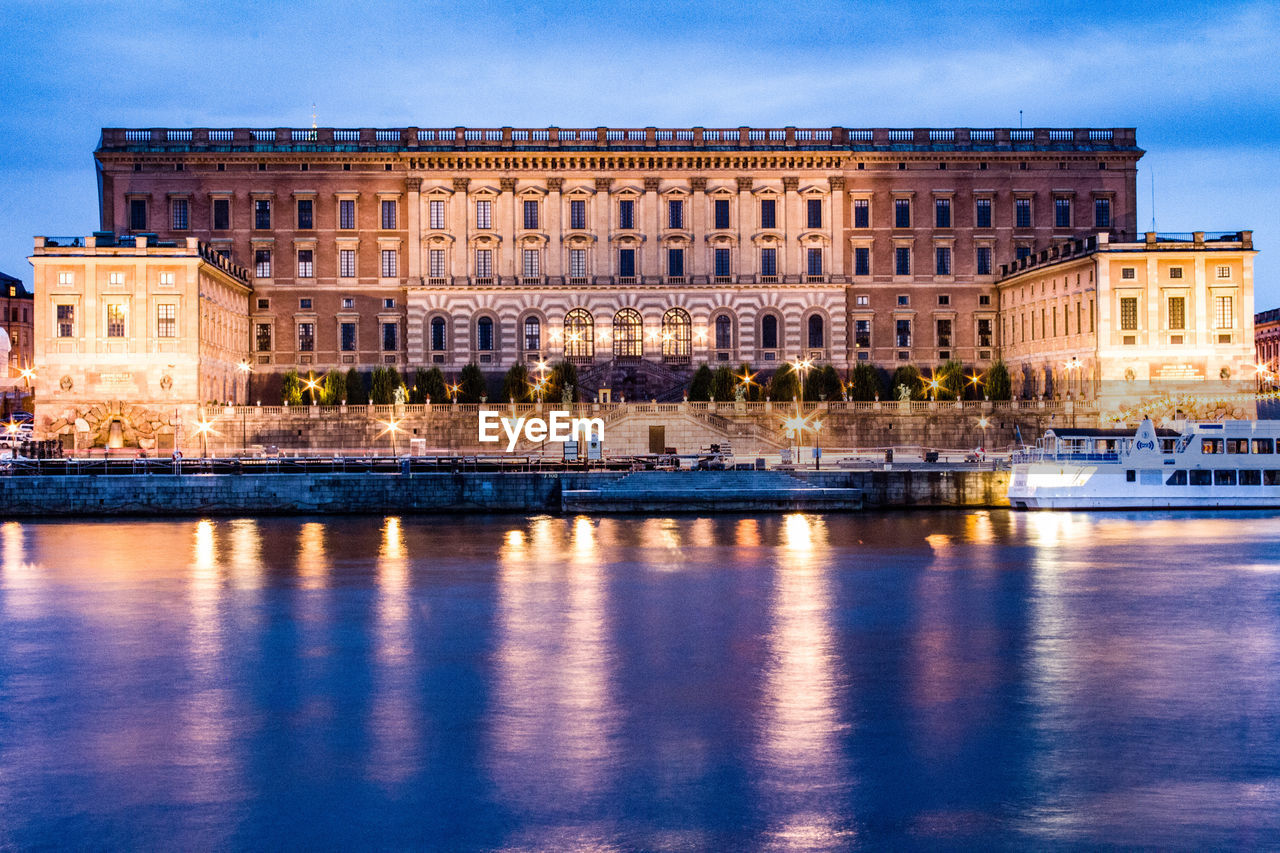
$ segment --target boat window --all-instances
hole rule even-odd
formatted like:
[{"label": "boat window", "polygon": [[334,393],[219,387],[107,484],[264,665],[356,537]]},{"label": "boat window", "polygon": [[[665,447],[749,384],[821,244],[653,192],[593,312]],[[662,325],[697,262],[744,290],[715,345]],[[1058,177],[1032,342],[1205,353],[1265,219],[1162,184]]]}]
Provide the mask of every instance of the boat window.
[{"label": "boat window", "polygon": [[1201,443],[1201,454],[1219,454],[1223,452],[1223,439],[1219,438],[1202,438]]},{"label": "boat window", "polygon": [[1187,471],[1183,470],[1176,470],[1171,472],[1170,476],[1166,482],[1166,485],[1177,486],[1183,486],[1187,485]]},{"label": "boat window", "polygon": [[1274,443],[1273,439],[1268,438],[1264,439],[1253,439],[1253,453],[1258,454],[1270,454],[1274,453]]},{"label": "boat window", "polygon": [[1268,486],[1280,486],[1280,470],[1271,469],[1263,471],[1263,485]]},{"label": "boat window", "polygon": [[1213,470],[1214,485],[1226,485],[1228,486],[1236,484],[1236,472],[1232,469],[1227,469],[1223,470]]},{"label": "boat window", "polygon": [[1249,451],[1249,439],[1233,439],[1226,439],[1226,452],[1229,454],[1247,454]]},{"label": "boat window", "polygon": [[1262,483],[1261,471],[1257,469],[1242,469],[1238,471],[1238,481],[1240,486],[1260,486]]},{"label": "boat window", "polygon": [[1194,469],[1189,472],[1189,483],[1193,486],[1207,486],[1211,484],[1212,480],[1212,472],[1208,470],[1198,469]]},{"label": "boat window", "polygon": [[1136,471],[1131,469],[1126,470],[1126,482],[1136,482]]},{"label": "boat window", "polygon": [[1140,472],[1140,484],[1146,486],[1157,486],[1161,485],[1162,479],[1162,471],[1158,469],[1147,469]]},{"label": "boat window", "polygon": [[1175,452],[1175,446],[1178,439],[1170,438],[1161,439],[1161,452],[1167,454]]}]

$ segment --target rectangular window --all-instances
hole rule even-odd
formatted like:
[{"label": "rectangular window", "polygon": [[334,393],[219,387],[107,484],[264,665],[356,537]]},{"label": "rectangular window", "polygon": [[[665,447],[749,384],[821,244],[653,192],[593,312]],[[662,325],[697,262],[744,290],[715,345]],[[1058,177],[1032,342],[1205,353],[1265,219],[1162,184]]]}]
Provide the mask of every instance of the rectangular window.
[{"label": "rectangular window", "polygon": [[992,346],[992,320],[985,318],[977,320],[978,347],[988,347]]},{"label": "rectangular window", "polygon": [[1031,228],[1031,200],[1027,198],[1020,198],[1015,200],[1015,227],[1020,228]]},{"label": "rectangular window", "polygon": [[340,349],[344,352],[354,352],[356,349],[356,338],[357,324],[353,322],[342,322],[340,325]]},{"label": "rectangular window", "polygon": [[820,199],[809,199],[807,202],[807,227],[810,229],[817,229],[822,227],[822,203]]},{"label": "rectangular window", "polygon": [[1094,210],[1095,214],[1095,227],[1100,228],[1110,228],[1111,224],[1111,201],[1107,198],[1099,198],[1095,200]]},{"label": "rectangular window", "polygon": [[269,230],[271,227],[271,202],[267,199],[256,199],[254,205],[254,228],[260,230]]},{"label": "rectangular window", "polygon": [[636,253],[634,249],[621,249],[619,252],[619,276],[624,277],[634,277],[636,273],[635,255]]},{"label": "rectangular window", "polygon": [[1228,329],[1232,328],[1234,324],[1233,309],[1233,301],[1231,296],[1219,296],[1215,298],[1215,327],[1218,329]]},{"label": "rectangular window", "polygon": [[537,351],[541,349],[541,325],[538,317],[527,317],[524,322],[525,351]]},{"label": "rectangular window", "polygon": [[586,213],[584,200],[570,200],[570,229],[586,229]]},{"label": "rectangular window", "polygon": [[260,323],[256,325],[256,350],[259,352],[269,352],[272,348],[271,337],[272,339],[272,326],[267,323]]},{"label": "rectangular window", "polygon": [[60,338],[69,338],[74,337],[74,318],[75,310],[73,305],[60,304],[56,306],[57,322],[57,336]]},{"label": "rectangular window", "polygon": [[476,203],[476,225],[478,229],[488,229],[492,228],[492,202],[488,200],[478,200]]},{"label": "rectangular window", "polygon": [[130,212],[130,229],[135,232],[147,231],[147,202],[142,199],[131,199],[129,208]]},{"label": "rectangular window", "polygon": [[184,198],[178,198],[171,201],[172,226],[172,230],[186,230],[189,226],[188,200]]},{"label": "rectangular window", "polygon": [[429,229],[445,229],[445,202],[442,200],[430,200],[428,204],[429,224]]},{"label": "rectangular window", "polygon": [[1226,453],[1231,454],[1249,454],[1249,439],[1227,438],[1225,444]]},{"label": "rectangular window", "polygon": [[540,276],[540,251],[536,249],[526,249],[522,251],[522,275],[527,278],[535,278]]},{"label": "rectangular window", "polygon": [[1028,257],[1031,253],[1030,247],[1026,246],[1017,246],[1015,250],[1015,256],[1016,260],[1021,260]]},{"label": "rectangular window", "polygon": [[169,287],[175,286],[176,282],[176,274],[172,272],[161,272],[159,275],[159,285]]},{"label": "rectangular window", "polygon": [[314,254],[313,250],[299,250],[297,254],[298,264],[298,278],[311,278],[314,274],[313,266],[314,260]]},{"label": "rectangular window", "polygon": [[1230,279],[1230,266],[1222,265],[1216,267],[1216,277],[1219,279]]},{"label": "rectangular window", "polygon": [[986,246],[981,246],[976,248],[975,256],[976,258],[976,275],[991,275],[991,263],[992,255],[991,248]]},{"label": "rectangular window", "polygon": [[348,278],[355,277],[356,273],[356,251],[353,249],[341,249],[339,252],[339,273],[340,277]]},{"label": "rectangular window", "polygon": [[445,253],[443,249],[431,249],[428,254],[429,266],[428,276],[438,278],[445,276]]},{"label": "rectangular window", "polygon": [[678,277],[684,276],[684,250],[679,248],[670,248],[667,253],[667,271],[669,276]]},{"label": "rectangular window", "polygon": [[1185,297],[1168,297],[1168,328],[1171,330],[1185,330]]},{"label": "rectangular window", "polygon": [[1238,483],[1242,486],[1262,486],[1262,474],[1261,470],[1242,469],[1238,471]]},{"label": "rectangular window", "polygon": [[761,229],[773,229],[777,227],[776,220],[776,200],[772,199],[762,199],[760,208],[761,224]]},{"label": "rectangular window", "polygon": [[684,208],[682,200],[675,199],[668,202],[668,229],[684,229],[684,218],[683,214]]},{"label": "rectangular window", "polygon": [[381,277],[386,278],[398,276],[397,269],[398,251],[394,249],[385,249],[381,251]]},{"label": "rectangular window", "polygon": [[855,228],[869,228],[869,200],[865,199],[856,199],[853,203],[854,222],[853,224]]},{"label": "rectangular window", "polygon": [[949,319],[940,319],[936,321],[937,323],[937,343],[938,347],[948,348],[952,346],[952,321]]},{"label": "rectangular window", "polygon": [[1223,485],[1232,486],[1236,484],[1235,469],[1226,469],[1224,470],[1214,470],[1214,485]]},{"label": "rectangular window", "polygon": [[818,248],[809,248],[807,251],[807,274],[811,276],[821,276],[823,273],[823,263],[822,250]]},{"label": "rectangular window", "polygon": [[298,337],[298,352],[310,352],[314,351],[315,345],[315,338],[314,334],[315,328],[314,323],[299,323],[297,327]]},{"label": "rectangular window", "polygon": [[313,309],[313,302],[311,298],[299,298],[299,309],[309,311]]},{"label": "rectangular window", "polygon": [[911,347],[911,320],[907,319],[898,319],[896,322],[896,347]]},{"label": "rectangular window", "polygon": [[855,322],[855,348],[864,349],[870,348],[871,336],[871,321],[867,319],[857,319]]},{"label": "rectangular window", "polygon": [[897,305],[901,307],[908,307],[910,304],[910,296],[907,294],[899,294],[896,299]]},{"label": "rectangular window", "polygon": [[1254,439],[1252,451],[1255,454],[1274,454],[1274,439],[1264,438],[1262,439]]},{"label": "rectangular window", "polygon": [[299,199],[297,202],[297,228],[300,230],[309,230],[314,228],[314,203],[312,199]]},{"label": "rectangular window", "polygon": [[523,203],[523,227],[527,230],[536,230],[539,226],[539,206],[537,200],[525,200]]},{"label": "rectangular window", "polygon": [[255,274],[257,278],[271,278],[272,274],[271,267],[271,250],[259,249],[255,251]]},{"label": "rectangular window", "polygon": [[1192,486],[1206,486],[1211,485],[1212,479],[1212,471],[1201,469],[1193,469],[1188,471],[1189,483]]},{"label": "rectangular window", "polygon": [[935,252],[936,257],[935,274],[941,276],[947,276],[951,275],[951,249],[948,247],[936,247]]},{"label": "rectangular window", "polygon": [[624,199],[619,202],[619,229],[634,229],[634,200],[628,199]]},{"label": "rectangular window", "polygon": [[1169,279],[1183,279],[1183,267],[1171,267],[1169,270]]},{"label": "rectangular window", "polygon": [[975,205],[975,227],[980,228],[992,228],[992,211],[991,200],[987,198],[981,198],[976,200]]},{"label": "rectangular window", "polygon": [[1135,297],[1122,297],[1120,300],[1120,311],[1121,329],[1125,331],[1132,331],[1138,329],[1138,299]]},{"label": "rectangular window", "polygon": [[895,228],[909,228],[911,224],[910,200],[903,198],[895,199],[894,205],[895,211]]},{"label": "rectangular window", "polygon": [[215,199],[213,202],[213,230],[229,230],[229,217],[230,199]]},{"label": "rectangular window", "polygon": [[157,307],[157,337],[162,338],[172,338],[176,337],[176,306],[172,304],[159,304]]},{"label": "rectangular window", "polygon": [[778,276],[777,267],[777,250],[774,248],[763,248],[760,255],[761,263],[761,276]]},{"label": "rectangular window", "polygon": [[381,228],[385,230],[391,230],[396,228],[397,212],[397,208],[396,201],[385,199],[381,201],[380,209],[381,215]]},{"label": "rectangular window", "polygon": [[395,322],[381,323],[382,341],[382,351],[394,351],[398,350],[398,324]]},{"label": "rectangular window", "polygon": [[897,247],[895,250],[895,274],[899,276],[907,276],[911,274],[911,251],[909,247]]},{"label": "rectangular window", "polygon": [[354,309],[354,298],[344,297],[341,301],[342,308],[345,310],[350,310]]},{"label": "rectangular window", "polygon": [[478,249],[476,252],[476,276],[482,278],[487,278],[492,277],[492,250],[488,249]]},{"label": "rectangular window", "polygon": [[730,268],[730,250],[726,248],[716,248],[714,251],[714,275],[718,277],[727,277],[731,275]]},{"label": "rectangular window", "polygon": [[714,229],[726,229],[730,228],[730,207],[728,199],[716,199],[714,202]]},{"label": "rectangular window", "polygon": [[868,247],[856,247],[854,250],[855,275],[862,276],[866,276],[870,275],[870,251]]},{"label": "rectangular window", "polygon": [[944,198],[935,199],[935,227],[940,228],[951,228],[951,203],[950,199]]},{"label": "rectangular window", "polygon": [[1202,438],[1201,443],[1201,453],[1211,455],[1222,454],[1224,440],[1219,438]]},{"label": "rectangular window", "polygon": [[351,199],[344,199],[339,201],[339,228],[349,230],[355,228],[355,201]]},{"label": "rectangular window", "polygon": [[586,250],[582,249],[571,249],[569,252],[569,273],[571,277],[586,277],[585,267]]},{"label": "rectangular window", "polygon": [[125,305],[121,303],[106,303],[106,336],[110,338],[121,338],[125,336]]},{"label": "rectangular window", "polygon": [[1071,201],[1067,198],[1055,198],[1055,228],[1070,228],[1072,224],[1071,219]]}]

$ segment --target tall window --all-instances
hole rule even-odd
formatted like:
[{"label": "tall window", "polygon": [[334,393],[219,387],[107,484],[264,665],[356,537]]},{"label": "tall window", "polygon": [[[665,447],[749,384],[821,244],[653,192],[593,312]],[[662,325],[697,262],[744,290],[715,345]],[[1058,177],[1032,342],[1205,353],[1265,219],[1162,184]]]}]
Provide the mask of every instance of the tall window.
[{"label": "tall window", "polygon": [[271,265],[271,251],[264,249],[257,249],[255,252],[255,275],[259,278],[269,278],[272,276]]},{"label": "tall window", "polygon": [[906,348],[911,346],[911,320],[907,319],[898,319],[896,322],[895,333],[896,347]]},{"label": "tall window", "polygon": [[732,322],[729,316],[723,314],[716,317],[714,326],[715,330],[715,348],[723,350],[732,349]]},{"label": "tall window", "polygon": [[976,258],[976,274],[981,275],[991,275],[991,248],[986,246],[980,246],[976,248],[975,256]]},{"label": "tall window", "polygon": [[397,276],[398,258],[398,251],[394,249],[383,249],[381,252],[381,277],[388,278]]},{"label": "tall window", "polygon": [[1020,228],[1031,228],[1031,200],[1028,198],[1019,198],[1015,200],[1015,227]]},{"label": "tall window", "polygon": [[661,339],[661,353],[664,358],[677,358],[686,359],[691,356],[692,333],[692,326],[689,314],[680,308],[672,308],[665,312],[662,320]]},{"label": "tall window", "polygon": [[855,275],[862,276],[866,276],[870,275],[870,251],[869,247],[855,247],[854,251]]},{"label": "tall window", "polygon": [[584,309],[578,308],[571,310],[566,316],[564,322],[564,356],[569,359],[589,359],[594,357],[594,325],[592,315]]},{"label": "tall window", "polygon": [[351,199],[343,199],[339,201],[339,228],[349,230],[355,228],[355,200]]},{"label": "tall window", "polygon": [[537,200],[525,200],[523,203],[523,227],[528,230],[536,230],[539,226],[539,206]]},{"label": "tall window", "polygon": [[1055,228],[1071,228],[1071,202],[1069,198],[1055,198],[1054,202],[1055,212]]},{"label": "tall window", "polygon": [[761,251],[761,275],[766,276],[777,276],[777,250],[774,248],[763,248]]},{"label": "tall window", "polygon": [[340,277],[348,278],[355,277],[356,273],[356,251],[353,249],[341,249],[339,252],[339,273]]},{"label": "tall window", "polygon": [[524,249],[522,252],[522,275],[527,278],[535,278],[540,276],[540,251],[536,249]]},{"label": "tall window", "polygon": [[254,228],[260,230],[269,230],[271,227],[271,202],[267,199],[256,199],[254,205]]},{"label": "tall window", "polygon": [[1109,198],[1097,198],[1094,203],[1095,227],[1100,228],[1109,228],[1111,225],[1111,202]]},{"label": "tall window", "polygon": [[823,261],[822,250],[819,248],[809,248],[807,251],[807,274],[811,276],[821,276],[823,273]]},{"label": "tall window", "polygon": [[807,227],[811,229],[817,229],[822,227],[822,201],[819,199],[807,199]]},{"label": "tall window", "polygon": [[382,350],[393,352],[398,350],[398,323],[394,322],[381,323]]},{"label": "tall window", "polygon": [[1121,329],[1127,331],[1137,330],[1138,326],[1138,299],[1135,297],[1124,297],[1120,299],[1120,311]]},{"label": "tall window", "polygon": [[992,323],[991,319],[984,318],[977,321],[978,346],[983,347],[988,347],[992,346]]},{"label": "tall window", "polygon": [[978,198],[975,203],[975,227],[980,228],[992,228],[992,213],[991,200],[988,198]]},{"label": "tall window", "polygon": [[535,352],[541,350],[541,340],[540,321],[538,317],[534,316],[530,316],[525,319],[524,324],[524,350],[531,352]]},{"label": "tall window", "polygon": [[130,229],[135,232],[143,231],[147,231],[147,202],[143,199],[131,199],[129,204],[130,218]]},{"label": "tall window", "polygon": [[619,229],[630,229],[634,228],[634,200],[628,199],[624,199],[619,202]]},{"label": "tall window", "polygon": [[584,200],[570,200],[570,229],[586,229],[586,213]]},{"label": "tall window", "polygon": [[380,209],[381,217],[381,228],[385,230],[396,229],[397,211],[397,205],[395,200],[385,199],[381,201]]},{"label": "tall window", "polygon": [[613,317],[613,348],[615,358],[640,358],[643,354],[643,322],[639,312],[631,308],[623,308]]},{"label": "tall window", "polygon": [[941,348],[948,348],[952,346],[952,321],[949,319],[939,319],[936,321],[937,329],[937,345]]},{"label": "tall window", "polygon": [[445,320],[441,317],[436,317],[431,320],[430,329],[431,350],[434,352],[443,352],[446,347],[446,327]]},{"label": "tall window", "polygon": [[811,350],[825,347],[824,320],[822,316],[816,314],[809,316],[808,323],[808,346]]},{"label": "tall window", "polygon": [[869,228],[869,200],[865,199],[856,199],[853,204],[854,224],[854,228]]},{"label": "tall window", "polygon": [[157,304],[157,337],[162,338],[172,338],[176,337],[176,306],[172,304]]},{"label": "tall window", "polygon": [[951,228],[951,200],[947,198],[939,198],[935,200],[935,227],[940,228]]},{"label": "tall window", "polygon": [[854,344],[856,349],[866,349],[870,348],[871,336],[871,322],[867,319],[857,319],[854,324],[855,328]]},{"label": "tall window", "polygon": [[314,276],[314,250],[299,250],[297,254],[298,264],[298,277],[303,278],[309,278]]},{"label": "tall window", "polygon": [[714,229],[726,229],[730,228],[730,207],[729,200],[725,199],[716,199],[713,204],[714,224]]},{"label": "tall window", "polygon": [[681,248],[669,248],[667,252],[667,272],[669,276],[676,277],[684,276],[684,250]]},{"label": "tall window", "polygon": [[619,250],[619,277],[634,277],[636,274],[635,256],[637,252],[633,249],[628,248]]},{"label": "tall window", "polygon": [[476,336],[477,350],[482,351],[489,352],[494,350],[494,325],[493,320],[489,317],[481,317],[477,320],[476,329]]},{"label": "tall window", "polygon": [[56,311],[57,317],[57,336],[60,338],[69,338],[74,337],[74,325],[75,309],[73,305],[59,304]]},{"label": "tall window", "polygon": [[492,228],[492,202],[489,200],[477,200],[476,205],[476,225],[478,229],[488,229]]},{"label": "tall window", "polygon": [[1171,330],[1185,330],[1185,297],[1168,297],[1168,328]]},{"label": "tall window", "polygon": [[911,251],[909,247],[895,247],[895,275],[902,276],[906,276],[911,274]]},{"label": "tall window", "polygon": [[935,274],[941,276],[947,276],[951,275],[951,249],[948,247],[935,247]]},{"label": "tall window", "polygon": [[428,204],[429,224],[429,229],[445,229],[445,202],[442,200],[430,200]]},{"label": "tall window", "polygon": [[436,278],[440,278],[445,276],[445,253],[443,249],[431,249],[428,253],[428,276]]},{"label": "tall window", "polygon": [[299,323],[297,327],[298,335],[298,352],[310,352],[314,351],[315,345],[315,338],[314,334],[315,330],[314,323],[307,322],[303,323]]},{"label": "tall window", "polygon": [[1231,296],[1219,296],[1215,298],[1215,324],[1217,329],[1228,329],[1232,328],[1234,324],[1233,313],[1233,301]]},{"label": "tall window", "polygon": [[299,199],[297,202],[297,226],[299,230],[309,230],[314,228],[314,201],[311,199]]},{"label": "tall window", "polygon": [[765,314],[761,320],[761,347],[764,349],[777,349],[779,337],[778,332],[778,320],[775,314]]},{"label": "tall window", "polygon": [[682,200],[678,199],[673,199],[668,202],[668,227],[671,229],[684,229],[684,205]]},{"label": "tall window", "polygon": [[773,229],[777,227],[776,222],[776,199],[762,199],[760,205],[761,229]]},{"label": "tall window", "polygon": [[189,218],[188,201],[184,198],[176,198],[171,201],[171,208],[172,230],[186,230],[189,226]]},{"label": "tall window", "polygon": [[716,248],[714,251],[714,275],[717,277],[728,277],[731,275],[730,266],[730,250],[727,248]]},{"label": "tall window", "polygon": [[229,221],[230,199],[215,199],[213,202],[213,230],[229,230]]},{"label": "tall window", "polygon": [[476,276],[480,278],[488,278],[492,277],[492,250],[488,249],[476,249]]},{"label": "tall window", "polygon": [[256,351],[261,352],[270,352],[272,348],[272,326],[268,323],[261,323],[256,324],[255,335]]},{"label": "tall window", "polygon": [[910,200],[905,198],[900,198],[894,200],[895,218],[895,227],[900,228],[909,228],[911,224]]},{"label": "tall window", "polygon": [[586,277],[586,250],[582,249],[571,249],[569,252],[569,276],[576,278]]},{"label": "tall window", "polygon": [[1031,252],[1030,247],[1023,245],[1015,247],[1015,259],[1019,261],[1030,256]]},{"label": "tall window", "polygon": [[342,322],[340,325],[340,349],[344,352],[354,352],[356,349],[356,337],[357,325],[353,322]]}]

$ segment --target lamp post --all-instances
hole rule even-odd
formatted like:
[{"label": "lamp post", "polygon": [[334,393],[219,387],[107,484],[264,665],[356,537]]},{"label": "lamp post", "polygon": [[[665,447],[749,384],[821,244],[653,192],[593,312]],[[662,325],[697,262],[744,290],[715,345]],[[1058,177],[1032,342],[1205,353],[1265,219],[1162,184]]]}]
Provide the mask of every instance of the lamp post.
[{"label": "lamp post", "polygon": [[820,470],[821,451],[820,442],[820,431],[823,425],[822,420],[815,420],[812,426],[814,434],[814,456],[815,470]]},{"label": "lamp post", "polygon": [[987,442],[987,428],[989,425],[989,420],[985,415],[979,418],[978,424],[982,431],[982,442],[981,451],[985,456],[985,446]]},{"label": "lamp post", "polygon": [[251,397],[251,389],[252,369],[250,365],[247,361],[242,361],[237,364],[237,369],[244,375],[246,384],[245,393],[245,398],[242,404],[242,455],[247,454],[247,410]]},{"label": "lamp post", "polygon": [[304,380],[303,384],[310,393],[312,407],[317,405],[317,391],[321,383],[315,379],[313,374],[309,373],[307,380]]},{"label": "lamp post", "polygon": [[401,420],[395,419],[389,422],[381,422],[385,428],[382,434],[390,434],[392,455],[396,457],[396,434],[399,430]]},{"label": "lamp post", "polygon": [[206,420],[202,414],[196,422],[196,433],[201,437],[202,453],[202,458],[208,458],[207,437],[212,428],[212,422]]}]

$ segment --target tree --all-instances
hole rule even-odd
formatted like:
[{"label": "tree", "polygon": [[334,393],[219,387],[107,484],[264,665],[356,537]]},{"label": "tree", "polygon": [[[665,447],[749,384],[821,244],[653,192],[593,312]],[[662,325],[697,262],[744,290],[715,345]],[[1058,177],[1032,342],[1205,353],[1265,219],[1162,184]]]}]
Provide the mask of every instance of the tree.
[{"label": "tree", "polygon": [[994,401],[1006,401],[1011,399],[1012,393],[1012,387],[1011,378],[1007,367],[1003,360],[998,360],[987,370],[985,385],[985,390],[987,397]]},{"label": "tree", "polygon": [[523,403],[531,401],[529,374],[526,365],[522,363],[517,363],[508,370],[505,376],[502,391],[502,400]]},{"label": "tree", "polygon": [[373,370],[372,381],[371,402],[375,405],[389,405],[395,402],[395,391],[404,384],[398,372],[394,367],[380,366]]},{"label": "tree", "polygon": [[838,373],[832,365],[825,365],[809,370],[804,379],[804,397],[805,401],[834,400],[840,399],[842,388]]},{"label": "tree", "polygon": [[905,386],[908,390],[910,399],[918,400],[923,398],[923,384],[919,370],[913,365],[903,365],[896,369],[891,380],[891,394],[894,400],[900,399],[900,388]]},{"label": "tree", "polygon": [[337,405],[346,399],[346,392],[345,379],[342,373],[336,369],[332,369],[324,376],[322,403],[326,405]]},{"label": "tree", "polygon": [[709,400],[713,389],[714,375],[708,364],[702,364],[695,372],[691,380],[688,392],[688,400],[696,402],[705,402]]},{"label": "tree", "polygon": [[575,402],[579,396],[577,368],[571,363],[562,361],[553,365],[550,372],[547,376],[544,393],[544,400],[553,403],[561,402],[564,398],[565,391],[569,388],[570,398],[568,402]]},{"label": "tree", "polygon": [[423,400],[438,403],[448,402],[448,396],[447,385],[443,374],[438,367],[434,367],[423,372],[423,376],[415,382],[419,389],[419,393]]},{"label": "tree", "polygon": [[767,392],[769,399],[776,402],[788,402],[799,397],[801,390],[796,370],[787,363],[776,370],[770,380]]},{"label": "tree", "polygon": [[463,403],[481,403],[481,397],[487,396],[487,388],[484,376],[478,364],[472,362],[464,366],[461,372],[459,382],[459,401]]},{"label": "tree", "polygon": [[295,369],[291,369],[283,375],[281,386],[281,395],[282,403],[286,405],[297,405],[302,403],[302,385],[298,373]]},{"label": "tree", "polygon": [[850,373],[848,391],[850,399],[857,401],[874,401],[882,392],[880,375],[875,367],[866,362],[859,362]]},{"label": "tree", "polygon": [[937,398],[941,400],[954,400],[961,399],[964,393],[966,380],[962,363],[953,359],[944,363],[938,370],[934,377],[938,381]]},{"label": "tree", "polygon": [[426,368],[419,366],[414,372],[412,385],[409,390],[408,399],[411,404],[421,404],[425,402],[426,393],[425,388],[428,372]]},{"label": "tree", "polygon": [[345,377],[345,398],[349,405],[366,405],[368,401],[368,395],[363,376],[356,368],[352,367],[348,371]]},{"label": "tree", "polygon": [[744,386],[744,399],[749,402],[763,401],[764,391],[763,385],[754,379],[754,375],[748,364],[744,362],[740,365],[738,374],[735,378],[735,382]]},{"label": "tree", "polygon": [[711,396],[718,402],[733,401],[736,381],[733,371],[728,365],[721,365],[713,374],[711,385]]}]

